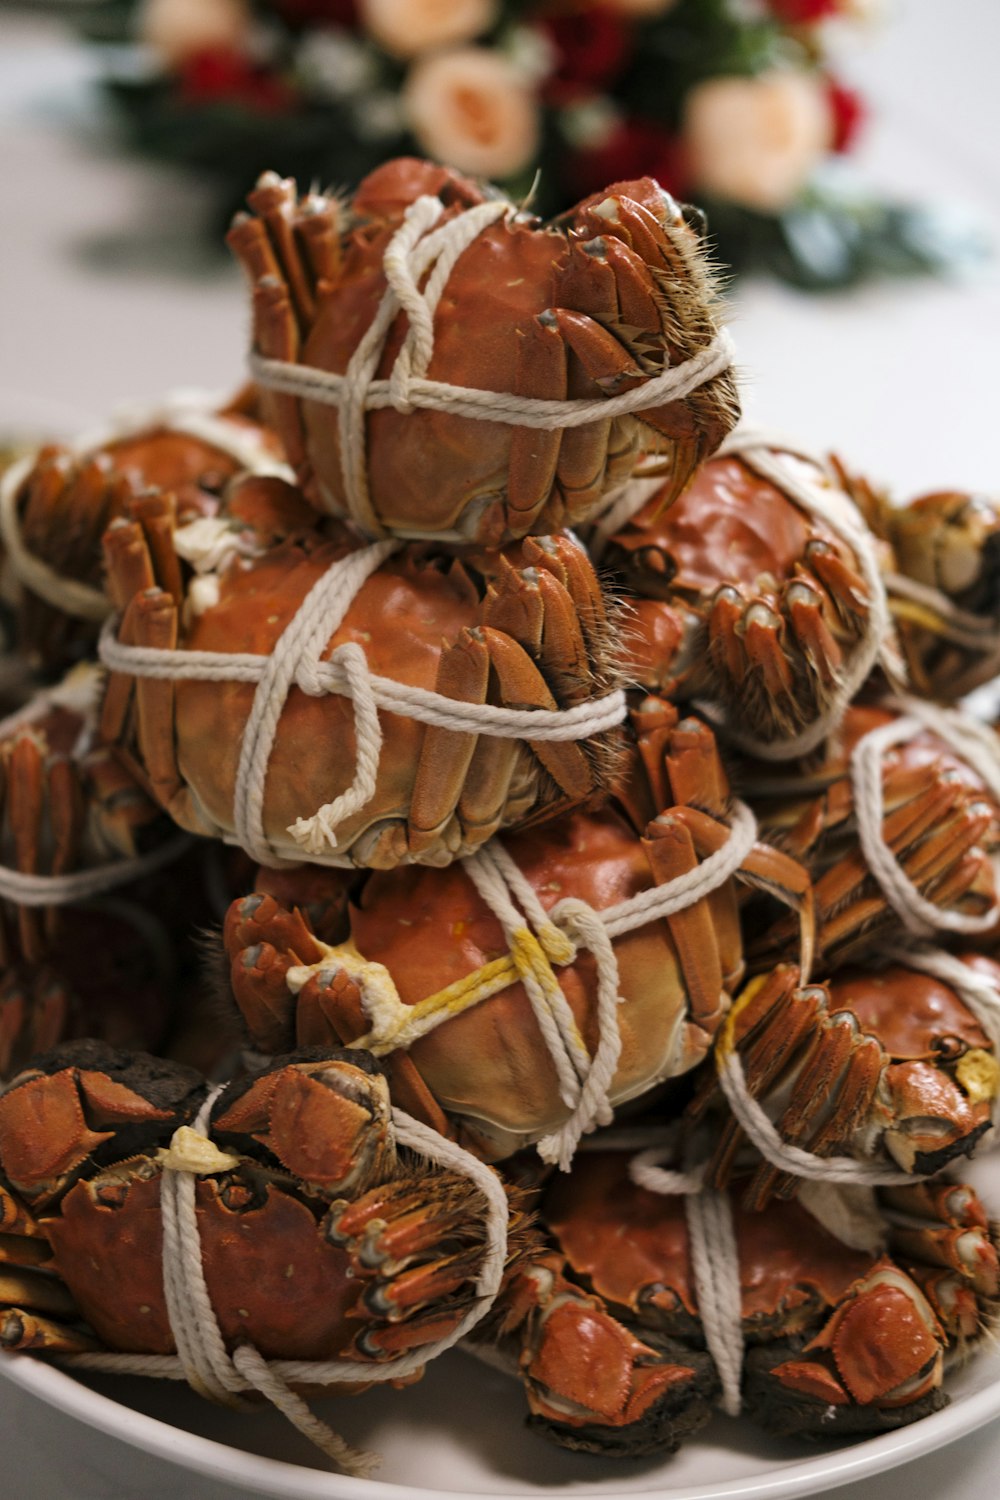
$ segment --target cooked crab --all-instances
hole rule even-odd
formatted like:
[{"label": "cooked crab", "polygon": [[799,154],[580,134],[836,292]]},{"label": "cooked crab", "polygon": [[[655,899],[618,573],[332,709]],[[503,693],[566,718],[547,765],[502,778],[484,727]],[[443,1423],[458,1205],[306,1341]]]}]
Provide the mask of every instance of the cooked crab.
[{"label": "cooked crab", "polygon": [[36,666],[52,673],[93,654],[99,624],[113,607],[103,587],[101,537],[111,521],[127,513],[131,501],[149,489],[166,489],[175,495],[181,520],[214,514],[226,483],[243,468],[276,468],[282,457],[279,441],[257,421],[255,396],[250,392],[215,413],[196,402],[173,401],[159,411],[120,424],[75,448],[51,444],[15,465],[4,478],[0,495],[0,525],[6,549],[6,585],[17,601],[14,645]]},{"label": "cooked crab", "polygon": [[[600,914],[697,869],[730,838],[728,787],[710,729],[661,702],[649,703],[639,721],[650,773],[645,805],[634,784],[627,798],[635,823],[616,810],[580,811],[505,839],[498,857],[511,859],[541,908],[566,926],[538,925],[514,910],[501,921],[484,896],[482,865],[471,862],[435,871],[412,868],[372,875],[350,910],[350,940],[333,946],[316,939],[302,913],[259,894],[233,903],[225,931],[233,991],[255,1047],[270,1053],[297,1043],[363,1045],[384,1057],[395,1096],[403,1106],[493,1160],[560,1131],[576,1116],[595,1054],[611,1069],[610,1103],[621,1103],[694,1066],[706,1054],[743,967],[733,878],[669,916],[641,915],[612,936],[618,988],[614,1024],[602,1011],[602,984],[586,931],[574,921],[581,901]],[[744,857],[741,874],[808,906],[808,881],[795,863],[756,845]],[[542,1010],[562,1020],[562,1039],[547,1051],[538,1030],[552,1034]]]},{"label": "cooked crab", "polygon": [[[751,982],[738,1000],[718,1049],[723,1063],[731,1049],[741,1062],[749,1096],[756,1099],[784,1142],[818,1156],[843,1155],[920,1175],[936,1173],[957,1157],[970,1154],[989,1129],[1000,1092],[1000,1066],[993,1043],[958,990],[925,972],[897,964],[878,970],[844,970],[826,984],[800,985],[797,968],[785,964]],[[721,1187],[745,1167],[740,1153],[747,1137],[729,1111],[717,1133],[709,1164],[709,1180]],[[744,1192],[748,1208],[763,1208],[774,1197],[792,1197],[803,1181],[765,1160],[751,1176]],[[984,955],[976,955],[977,968],[1000,987],[1000,965]],[[705,1080],[693,1111],[697,1115],[717,1096],[715,1081]]]},{"label": "cooked crab", "polygon": [[[577,738],[500,738],[487,722],[464,731],[432,725],[401,711],[380,711],[382,744],[369,794],[336,817],[325,811],[353,786],[357,767],[371,764],[371,739],[362,744],[352,698],[298,681],[293,669],[319,667],[339,651],[363,657],[367,671],[415,693],[435,691],[441,700],[549,711],[607,696],[614,677],[614,640],[600,586],[581,547],[568,533],[527,539],[498,557],[458,560],[413,545],[374,559],[340,523],[307,524],[301,493],[279,479],[250,479],[232,489],[223,517],[176,531],[169,497],[140,498],[104,537],[111,586],[121,611],[119,644],[232,655],[233,681],[162,676],[132,678],[128,664],[113,676],[103,708],[102,736],[131,752],[156,796],[179,824],[195,832],[249,840],[237,818],[246,735],[255,746],[263,736],[259,718],[248,730],[256,689],[240,672],[248,652],[262,660],[269,685],[283,671],[286,697],[269,697],[267,721],[275,729],[254,807],[261,826],[252,836],[276,857],[388,868],[405,860],[439,864],[475,848],[495,831],[555,802],[583,800],[606,781],[613,766],[617,710],[597,729],[582,725]],[[317,610],[315,590],[334,587],[340,567],[364,567],[361,586]],[[279,647],[294,652],[293,668],[277,666]]]},{"label": "cooked crab", "polygon": [[[874,578],[864,576],[872,557],[860,559],[844,537],[865,532],[861,517],[824,469],[791,451],[766,447],[749,438],[744,449],[731,439],[726,452],[702,465],[686,492],[666,509],[663,491],[654,492],[639,512],[609,536],[600,556],[632,593],[635,618],[628,642],[630,675],[645,689],[717,704],[730,727],[763,741],[787,739],[800,733],[828,710],[870,631]],[[842,535],[803,503],[812,497],[823,510],[843,517]],[[868,675],[872,653],[868,650],[859,675]]]},{"label": "cooked crab", "polygon": [[[727,356],[693,382],[687,394],[573,427],[557,408],[542,427],[517,422],[517,398],[600,401],[634,390],[682,362],[709,353],[718,332],[718,303],[701,244],[676,203],[652,178],[617,184],[548,226],[445,168],[406,158],[385,163],[363,181],[349,204],[313,192],[299,201],[294,183],[266,172],[228,235],[252,287],[256,378],[265,387],[264,406],[311,500],[319,509],[349,518],[369,533],[426,536],[497,546],[512,538],[574,524],[595,512],[609,490],[628,476],[642,448],[659,445],[670,454],[672,494],[730,430],[738,412]],[[397,394],[373,411],[358,405],[369,379],[384,381],[403,364],[431,382],[497,393],[506,417],[421,409]],[[339,415],[308,376],[344,375]],[[387,289],[397,291],[409,268],[414,280],[405,315]],[[301,395],[287,390],[288,367],[307,381]],[[470,225],[454,259],[447,246]],[[423,296],[424,312],[418,316],[412,299]]]},{"label": "cooked crab", "polygon": [[[995,1316],[1000,1280],[996,1240],[974,1190],[958,1184],[921,1184],[885,1192],[880,1210],[888,1254],[849,1249],[798,1203],[772,1202],[765,1213],[749,1211],[734,1191],[730,1204],[738,1253],[743,1336],[746,1346],[742,1383],[743,1408],[755,1421],[783,1435],[827,1435],[887,1431],[945,1405],[942,1379],[945,1349],[971,1346]],[[636,1335],[672,1349],[677,1359],[707,1360],[683,1196],[657,1194],[632,1183],[621,1153],[595,1153],[581,1158],[570,1176],[553,1179],[540,1205],[543,1220],[566,1259],[569,1275],[599,1295]]]}]

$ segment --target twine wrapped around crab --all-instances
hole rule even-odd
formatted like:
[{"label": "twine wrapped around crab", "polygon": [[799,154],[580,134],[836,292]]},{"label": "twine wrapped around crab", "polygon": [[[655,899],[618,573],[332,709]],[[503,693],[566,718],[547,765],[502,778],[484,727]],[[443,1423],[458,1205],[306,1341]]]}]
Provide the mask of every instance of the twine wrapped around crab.
[{"label": "twine wrapped around crab", "polygon": [[239,472],[288,473],[277,438],[258,421],[252,389],[218,410],[209,398],[181,393],[156,407],[126,412],[104,429],[86,434],[73,444],[50,445],[10,466],[0,481],[0,539],[3,545],[3,588],[16,605],[14,645],[35,667],[51,673],[93,654],[99,627],[114,607],[103,585],[100,540],[104,531],[142,492],[164,489],[174,494],[181,522],[215,513],[226,483]]},{"label": "twine wrapped around crab", "polygon": [[184,828],[232,839],[265,864],[300,859],[383,868],[410,861],[439,864],[474,850],[496,831],[561,802],[579,803],[606,784],[613,770],[624,697],[615,687],[615,644],[601,587],[581,547],[569,533],[527,538],[496,556],[469,552],[464,559],[390,541],[362,547],[354,534],[331,520],[321,530],[308,522],[300,492],[280,479],[249,479],[232,489],[223,515],[178,530],[171,496],[140,497],[104,536],[109,580],[121,613],[117,634],[105,632],[101,655],[114,674],[103,706],[102,737],[130,756],[158,800]]},{"label": "twine wrapped around crab", "polygon": [[271,421],[311,501],[319,510],[349,518],[370,536],[425,536],[497,547],[510,539],[576,525],[597,512],[609,492],[628,478],[643,448],[665,448],[671,465],[671,493],[675,495],[731,428],[738,413],[728,338],[719,330],[717,298],[700,242],[669,195],[652,179],[616,184],[549,226],[446,168],[402,158],[373,171],[347,203],[314,193],[298,201],[294,183],[267,172],[249,198],[253,214],[237,215],[228,239],[249,278],[253,298],[254,350],[250,368]]}]

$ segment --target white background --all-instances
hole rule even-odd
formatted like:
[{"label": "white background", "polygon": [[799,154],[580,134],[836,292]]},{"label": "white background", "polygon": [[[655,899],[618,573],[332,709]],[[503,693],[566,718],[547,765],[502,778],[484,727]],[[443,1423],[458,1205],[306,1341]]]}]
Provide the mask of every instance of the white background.
[{"label": "white background", "polygon": [[[176,251],[205,205],[180,173],[115,157],[98,127],[82,61],[39,21],[0,16],[0,430],[70,431],[103,416],[118,402],[152,399],[175,385],[228,388],[239,383],[246,321],[241,283],[228,264],[176,266]],[[751,418],[840,454],[904,494],[944,486],[996,489],[998,476],[996,351],[1000,346],[1000,262],[960,284],[884,283],[847,296],[807,297],[766,281],[743,286],[735,299],[733,325],[746,378],[746,405]],[[851,71],[878,107],[863,156],[870,175],[902,195],[940,197],[976,214],[1000,244],[1000,108],[997,84],[1000,13],[996,0],[895,0],[865,50],[851,56]],[[0,1494],[9,1500],[89,1500],[93,1497],[183,1495],[191,1500],[224,1500],[237,1490],[190,1476],[116,1445],[4,1384],[0,1388]],[[1000,1425],[996,1424],[907,1468],[836,1491],[845,1500],[911,1500],[915,1493],[938,1500],[973,1500],[998,1493]],[[490,1380],[474,1371],[469,1381],[491,1400]],[[435,1371],[439,1401],[449,1407],[453,1399]]]}]

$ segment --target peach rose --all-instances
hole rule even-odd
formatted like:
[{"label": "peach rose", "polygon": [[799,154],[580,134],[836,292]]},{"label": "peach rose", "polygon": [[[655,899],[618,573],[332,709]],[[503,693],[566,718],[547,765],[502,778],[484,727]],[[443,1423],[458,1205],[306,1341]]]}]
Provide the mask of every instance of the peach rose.
[{"label": "peach rose", "polygon": [[831,145],[832,123],[825,91],[821,82],[810,73],[776,70],[753,77],[720,77],[694,87],[686,99],[683,132],[692,179],[701,192],[767,213],[782,209],[804,185],[813,169]]},{"label": "peach rose", "polygon": [[144,0],[136,19],[137,33],[141,41],[155,51],[166,65],[175,66],[195,52],[217,48],[239,48],[248,35],[250,20],[248,0]]},{"label": "peach rose", "polygon": [[414,64],[404,89],[404,107],[411,127],[425,152],[463,172],[502,179],[529,165],[538,147],[538,111],[534,96],[516,69],[501,55],[486,49],[463,48],[435,54]]},{"label": "peach rose", "polygon": [[492,26],[497,16],[497,0],[360,0],[359,15],[365,29],[386,50],[400,57],[408,58],[438,47],[469,41]]}]

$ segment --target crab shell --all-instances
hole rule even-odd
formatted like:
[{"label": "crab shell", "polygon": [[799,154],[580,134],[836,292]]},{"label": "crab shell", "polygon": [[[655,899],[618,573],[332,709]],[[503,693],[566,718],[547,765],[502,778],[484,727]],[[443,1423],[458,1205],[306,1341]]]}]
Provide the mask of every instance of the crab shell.
[{"label": "crab shell", "polygon": [[[762,837],[804,864],[814,880],[818,923],[817,951],[827,969],[887,938],[901,936],[902,924],[868,867],[858,839],[850,766],[851,752],[862,737],[899,717],[895,710],[855,703],[848,709],[835,734],[826,742],[823,761],[798,764],[779,774],[755,762],[740,763],[740,781],[757,814]],[[934,733],[921,730],[907,741],[888,748],[882,761],[883,837],[920,893],[943,909],[978,915],[995,906],[998,897],[992,858],[1000,843],[1000,813],[991,793],[971,765]],[[750,949],[760,968],[785,956],[793,927],[783,917]]]},{"label": "crab shell", "polygon": [[[154,422],[78,455],[58,446],[43,447],[15,497],[22,542],[28,551],[66,579],[102,588],[100,537],[113,520],[127,514],[130,501],[149,489],[167,490],[176,497],[179,515],[185,520],[216,512],[224,488],[242,466],[236,456],[206,439]],[[97,635],[95,623],[64,612],[32,590],[30,582],[21,581],[15,641],[20,650],[49,672],[91,653]],[[242,440],[253,439],[277,461],[282,457],[280,443],[254,417],[252,400],[240,402],[216,415]]]},{"label": "crab shell", "polygon": [[[894,1190],[883,1221],[893,1257],[851,1249],[831,1235],[801,1204],[775,1202],[763,1213],[746,1211],[734,1194],[731,1206],[739,1260],[743,1333],[748,1344],[743,1393],[750,1415],[782,1432],[873,1431],[894,1427],[940,1407],[944,1347],[965,1334],[958,1310],[973,1301],[977,1334],[994,1306],[998,1287],[997,1248],[975,1194],[949,1184],[934,1194],[922,1185]],[[593,1290],[636,1331],[653,1330],[697,1347],[702,1338],[683,1198],[653,1193],[632,1183],[622,1155],[598,1152],[549,1185],[541,1205],[542,1218],[568,1261],[569,1274]],[[949,1293],[940,1303],[933,1294],[946,1277],[935,1268],[948,1267]]]},{"label": "crab shell", "polygon": [[[254,926],[249,907],[233,909],[230,948],[236,994],[254,993],[242,1008],[259,1046],[296,1024],[301,1045],[333,1035],[348,1043],[370,1030],[363,999],[366,981],[354,961],[360,954],[375,976],[386,969],[404,1006],[412,1006],[508,953],[504,932],[460,864],[444,870],[404,869],[373,874],[351,911],[350,980],[336,949],[313,943],[307,967],[297,973],[297,1003],[286,989],[284,974],[312,941],[306,933]],[[563,1124],[568,1112],[523,985],[518,981],[415,1040],[404,1056],[390,1052],[386,1063],[406,1066],[393,1085],[419,1092],[404,1107],[427,1111],[439,1129],[458,1129],[460,1139],[488,1159],[499,1160]],[[613,940],[623,1000],[618,1012],[622,1049],[610,1094],[613,1103],[625,1101],[694,1066],[704,1055],[741,972],[741,948],[734,892],[728,883],[685,912],[645,924]],[[670,860],[670,838],[640,840],[621,816],[609,809],[593,813],[578,811],[532,832],[511,835],[504,844],[547,911],[565,896],[578,897],[599,911],[653,887],[661,860]],[[583,951],[554,971],[591,1056],[596,1048],[597,973],[592,955]],[[257,937],[281,949],[269,978]]]},{"label": "crab shell", "polygon": [[[434,322],[434,347],[427,374],[431,380],[535,398],[598,398],[623,392],[710,345],[718,325],[715,295],[699,243],[670,196],[649,178],[615,185],[550,226],[515,212],[479,233],[452,268]],[[727,371],[684,398],[653,409],[564,431],[532,429],[427,410],[375,410],[365,417],[368,498],[379,526],[392,533],[498,545],[511,538],[575,523],[594,512],[607,490],[627,477],[641,448],[660,441],[673,451],[675,489],[730,430],[737,412],[733,380]],[[237,215],[228,240],[247,273],[253,294],[255,347],[259,354],[343,374],[372,321],[387,286],[382,259],[408,208],[423,195],[439,195],[444,208],[440,224],[486,199],[486,192],[447,169],[407,158],[385,163],[363,181],[348,208],[315,194],[298,202],[294,183],[267,172],[249,198],[254,215]],[[336,410],[322,402],[265,392],[265,407],[313,504],[335,515],[347,514]],[[391,325],[375,377],[390,375],[407,328],[402,313]],[[357,525],[371,526],[370,515],[351,514]]]},{"label": "crab shell", "polygon": [[[820,519],[805,512],[795,497],[761,476],[736,453],[711,459],[699,469],[686,492],[665,509],[663,491],[655,492],[633,519],[610,537],[601,561],[614,570],[635,597],[635,618],[628,642],[630,675],[642,687],[676,697],[714,699],[737,724],[768,740],[795,734],[822,713],[836,688],[845,662],[864,632],[869,609],[868,592],[851,549]],[[775,450],[782,466],[821,492],[829,505],[853,512],[849,499],[820,467],[784,450]],[[850,517],[860,530],[861,517]]]},{"label": "crab shell", "polygon": [[[0,1194],[15,1235],[44,1237],[53,1252],[36,1273],[25,1272],[25,1302],[30,1310],[45,1277],[59,1277],[70,1297],[63,1338],[97,1339],[112,1351],[170,1355],[175,1349],[164,1291],[161,1191],[165,1171],[185,1169],[195,1173],[195,1208],[205,1283],[227,1347],[251,1342],[264,1357],[328,1361],[342,1354],[377,1361],[450,1332],[467,1307],[483,1243],[481,1198],[466,1178],[398,1163],[384,1080],[364,1055],[297,1054],[228,1087],[212,1107],[210,1142],[182,1129],[204,1097],[204,1086],[191,1069],[82,1044],[40,1060],[39,1068],[15,1079],[0,1103],[0,1169],[13,1191]],[[10,1347],[31,1325],[20,1310],[8,1315],[0,1341]]]},{"label": "crab shell", "polygon": [[[426,726],[417,719],[382,711],[383,742],[373,797],[338,822],[334,845],[293,828],[351,787],[358,763],[354,704],[339,693],[314,696],[293,683],[281,712],[263,789],[262,824],[275,856],[387,868],[410,859],[439,865],[474,848],[496,830],[555,800],[574,801],[589,795],[609,775],[616,735],[607,731],[572,742],[506,740]],[[493,575],[476,575],[459,561],[411,547],[387,559],[364,581],[321,655],[323,659],[348,642],[362,648],[370,672],[454,699],[553,709],[599,695],[613,679],[612,640],[597,579],[575,538],[531,538],[489,564]],[[111,575],[124,609],[120,635],[136,644],[268,657],[313,587],[332,565],[357,551],[357,538],[335,522],[303,530],[301,494],[279,480],[250,480],[237,487],[228,502],[230,537],[247,539],[243,550],[185,586],[178,557],[157,547],[156,514],[117,524],[104,537]],[[219,837],[235,834],[234,805],[243,735],[254,699],[253,683],[190,680],[138,682],[136,716],[129,707],[130,680],[123,678],[109,688],[102,725],[104,737],[129,746],[134,726],[139,772],[181,827]]]}]

